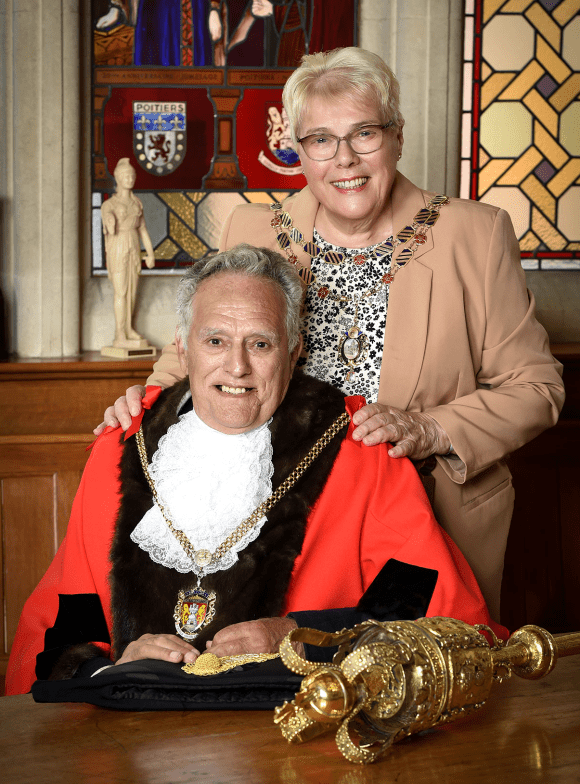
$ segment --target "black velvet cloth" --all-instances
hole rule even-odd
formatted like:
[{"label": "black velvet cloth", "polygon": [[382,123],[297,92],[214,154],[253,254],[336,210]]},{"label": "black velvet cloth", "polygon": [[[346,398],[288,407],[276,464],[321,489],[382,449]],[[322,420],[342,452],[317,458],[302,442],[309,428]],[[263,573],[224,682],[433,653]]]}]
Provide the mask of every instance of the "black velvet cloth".
[{"label": "black velvet cloth", "polygon": [[[36,681],[31,690],[36,702],[85,702],[103,707],[124,710],[204,710],[225,709],[270,710],[287,700],[291,700],[299,689],[302,678],[288,671],[279,659],[257,664],[249,664],[215,676],[197,676],[184,673],[180,664],[148,660],[110,667],[97,675],[89,677],[100,667],[112,664],[108,659],[100,657],[86,662],[78,669],[76,676],[65,680]],[[381,621],[412,620],[425,615],[437,580],[437,572],[390,559],[376,577],[355,608],[295,612],[290,615],[300,627],[308,627],[330,632],[352,627],[371,618]],[[310,661],[327,662],[332,660],[336,647],[321,648],[306,644],[306,658]]]},{"label": "black velvet cloth", "polygon": [[160,710],[270,710],[287,700],[291,700],[300,687],[301,677],[290,672],[278,658],[259,664],[249,664],[215,676],[197,676],[184,673],[180,664],[151,660],[145,660],[111,667],[94,677],[80,677],[59,681],[35,681],[31,692],[36,702],[84,702],[111,709],[143,711]]},{"label": "black velvet cloth", "polygon": [[37,656],[36,674],[39,679],[59,679],[73,677],[79,665],[88,658],[100,655],[100,648],[84,641],[90,640],[97,642],[110,643],[110,637],[100,599],[97,594],[59,594],[59,606],[54,625],[45,631],[44,648]]},{"label": "black velvet cloth", "polygon": [[[315,628],[321,631],[330,632],[351,628],[367,620],[372,619],[384,622],[399,620],[414,620],[425,616],[436,585],[438,571],[389,559],[363,595],[355,608],[341,608],[318,611],[302,611],[289,614],[296,622],[299,627]],[[337,647],[326,648],[305,644],[305,657],[311,662],[330,662],[337,651]]]}]

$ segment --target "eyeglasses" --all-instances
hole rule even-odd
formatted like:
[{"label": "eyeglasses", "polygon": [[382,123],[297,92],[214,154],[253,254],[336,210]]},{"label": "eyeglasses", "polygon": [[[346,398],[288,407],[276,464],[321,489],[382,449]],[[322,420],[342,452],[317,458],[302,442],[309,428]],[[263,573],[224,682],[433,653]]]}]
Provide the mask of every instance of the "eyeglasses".
[{"label": "eyeglasses", "polygon": [[336,155],[341,141],[345,141],[355,153],[360,154],[372,153],[380,148],[383,142],[383,131],[393,125],[394,120],[384,125],[369,125],[361,127],[342,137],[324,133],[312,134],[296,140],[301,144],[304,151],[309,158],[316,161],[323,161],[331,159]]}]

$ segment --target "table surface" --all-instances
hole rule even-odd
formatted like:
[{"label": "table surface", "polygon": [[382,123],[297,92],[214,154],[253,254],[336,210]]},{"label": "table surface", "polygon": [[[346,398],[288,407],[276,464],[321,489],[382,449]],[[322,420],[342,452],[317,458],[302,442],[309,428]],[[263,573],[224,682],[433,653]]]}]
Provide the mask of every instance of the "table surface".
[{"label": "table surface", "polygon": [[454,723],[396,743],[383,759],[365,768],[351,764],[339,754],[332,735],[320,737],[305,744],[289,745],[273,723],[271,711],[163,712],[117,712],[82,704],[35,704],[31,695],[0,698],[0,780],[5,784],[45,783],[74,784],[132,783],[154,784],[191,782],[213,784],[247,783],[258,784],[365,784],[371,782],[406,784],[439,784],[468,782],[472,784],[530,784],[534,782],[580,782],[580,656],[561,658],[552,674],[539,681],[526,681],[516,678],[495,687],[490,698],[479,712]]}]

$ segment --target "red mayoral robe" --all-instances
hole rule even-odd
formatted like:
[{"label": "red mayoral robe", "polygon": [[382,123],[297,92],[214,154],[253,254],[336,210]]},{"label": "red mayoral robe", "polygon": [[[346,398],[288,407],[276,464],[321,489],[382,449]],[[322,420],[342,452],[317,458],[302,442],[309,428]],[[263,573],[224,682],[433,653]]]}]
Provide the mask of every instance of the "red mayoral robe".
[{"label": "red mayoral robe", "polygon": [[[472,571],[460,551],[436,521],[415,468],[407,458],[389,458],[387,444],[369,447],[353,440],[351,423],[320,495],[308,513],[302,549],[295,560],[283,606],[283,613],[354,606],[389,558],[438,571],[438,577],[426,616],[448,616],[473,624],[488,624],[500,638],[508,636],[504,628],[492,621]],[[45,649],[47,631],[54,627],[60,596],[92,595],[101,604],[111,640],[112,620],[109,556],[120,502],[119,464],[123,449],[122,431],[109,429],[95,441],[75,499],[67,533],[50,567],[24,607],[12,649],[7,676],[7,694],[27,693],[36,679],[36,658]],[[365,404],[364,397],[345,398],[346,411],[351,415]],[[87,637],[86,642],[94,642],[106,657],[115,658],[110,644]],[[144,407],[150,408],[160,393],[159,387],[149,388]],[[125,438],[137,431],[142,415],[138,416]],[[90,618],[77,619],[91,629]]]}]

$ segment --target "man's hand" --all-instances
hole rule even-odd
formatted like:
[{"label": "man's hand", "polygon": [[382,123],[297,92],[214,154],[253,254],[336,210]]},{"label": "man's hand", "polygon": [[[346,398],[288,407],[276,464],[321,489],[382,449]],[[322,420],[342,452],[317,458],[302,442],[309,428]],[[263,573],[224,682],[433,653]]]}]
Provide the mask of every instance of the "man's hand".
[{"label": "man's hand", "polygon": [[406,456],[413,459],[423,459],[433,454],[446,455],[451,448],[451,441],[444,430],[437,421],[427,414],[416,412],[406,412],[396,408],[373,402],[354,413],[352,420],[356,427],[353,433],[353,439],[369,446],[387,442],[394,444],[387,454],[394,458]]},{"label": "man's hand", "polygon": [[281,642],[288,633],[298,626],[292,619],[275,617],[233,624],[217,632],[213,639],[206,643],[206,649],[218,657],[238,655],[248,653],[277,653]]},{"label": "man's hand", "polygon": [[174,662],[194,663],[200,653],[190,644],[176,635],[164,634],[145,634],[128,645],[120,659],[114,663],[118,665],[145,659],[153,659]]},{"label": "man's hand", "polygon": [[116,427],[121,426],[125,432],[130,426],[132,421],[132,416],[137,416],[141,411],[142,407],[141,402],[146,392],[146,388],[141,385],[135,385],[126,389],[126,395],[118,398],[113,406],[108,407],[104,414],[104,421],[92,431],[96,436],[100,435],[107,426]]}]

